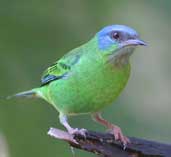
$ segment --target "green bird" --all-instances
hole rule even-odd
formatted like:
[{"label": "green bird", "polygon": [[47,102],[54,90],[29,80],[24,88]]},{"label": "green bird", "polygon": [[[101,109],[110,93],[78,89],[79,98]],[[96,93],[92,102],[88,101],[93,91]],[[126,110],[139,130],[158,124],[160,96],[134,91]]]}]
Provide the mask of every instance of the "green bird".
[{"label": "green bird", "polygon": [[120,141],[124,144],[129,143],[129,139],[124,135],[119,127],[109,122],[101,117],[101,110],[105,107],[112,104],[121,92],[125,86],[127,82],[130,75],[130,68],[129,58],[132,53],[137,46],[142,45],[146,45],[145,41],[140,40],[138,33],[133,29],[127,26],[123,25],[111,25],[104,28],[97,33],[95,35],[91,40],[77,48],[73,49],[45,70],[42,76],[41,81],[41,86],[28,91],[16,94],[17,97],[23,96],[28,97],[36,97],[41,98],[45,100],[53,106],[59,113],[59,118],[60,122],[67,130],[70,134],[81,133],[83,134],[87,131],[84,129],[72,128],[68,122],[67,117],[82,114],[91,114],[93,119],[110,129],[114,135],[115,139]]}]

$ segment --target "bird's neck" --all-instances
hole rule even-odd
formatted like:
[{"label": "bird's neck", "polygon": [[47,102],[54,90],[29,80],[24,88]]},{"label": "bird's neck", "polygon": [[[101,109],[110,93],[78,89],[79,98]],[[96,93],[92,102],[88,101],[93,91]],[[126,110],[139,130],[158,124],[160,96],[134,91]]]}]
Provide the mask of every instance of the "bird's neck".
[{"label": "bird's neck", "polygon": [[130,55],[128,54],[122,54],[124,55],[120,55],[114,58],[114,60],[113,64],[118,67],[122,67],[128,64],[129,63],[129,59]]},{"label": "bird's neck", "polygon": [[124,67],[124,66],[129,64],[129,59],[131,54],[133,53],[134,49],[135,48],[128,48],[124,49],[119,52],[115,55],[114,55],[108,60],[112,60],[110,61],[114,66],[119,67]]}]

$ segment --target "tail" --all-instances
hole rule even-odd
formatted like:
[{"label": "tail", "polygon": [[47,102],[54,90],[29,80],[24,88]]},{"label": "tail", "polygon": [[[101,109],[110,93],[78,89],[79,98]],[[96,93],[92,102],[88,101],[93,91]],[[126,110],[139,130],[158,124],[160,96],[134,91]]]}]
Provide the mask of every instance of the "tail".
[{"label": "tail", "polygon": [[37,92],[37,88],[31,90],[18,93],[11,96],[8,96],[7,99],[15,98],[16,96],[16,98],[19,97],[34,98],[39,97],[38,93]]}]

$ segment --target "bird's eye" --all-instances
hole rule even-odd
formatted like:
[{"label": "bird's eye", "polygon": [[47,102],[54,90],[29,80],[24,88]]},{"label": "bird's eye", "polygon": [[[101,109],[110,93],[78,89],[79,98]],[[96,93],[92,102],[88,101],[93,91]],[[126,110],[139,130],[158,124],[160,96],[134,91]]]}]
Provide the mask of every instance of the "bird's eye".
[{"label": "bird's eye", "polygon": [[111,34],[111,38],[115,40],[116,40],[120,39],[120,35],[119,32],[112,32]]}]

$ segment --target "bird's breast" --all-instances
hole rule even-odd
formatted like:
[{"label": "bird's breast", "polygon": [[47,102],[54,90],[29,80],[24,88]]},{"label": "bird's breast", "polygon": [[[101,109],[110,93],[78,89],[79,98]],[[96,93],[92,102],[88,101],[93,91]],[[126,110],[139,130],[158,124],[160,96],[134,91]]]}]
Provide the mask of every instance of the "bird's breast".
[{"label": "bird's breast", "polygon": [[106,63],[102,63],[104,64],[100,64],[88,66],[79,71],[78,74],[75,78],[76,90],[78,96],[78,100],[81,98],[80,106],[84,106],[85,104],[87,112],[99,110],[107,105],[113,104],[112,103],[120,93],[125,86],[128,80],[130,72],[130,65],[128,64],[123,67],[119,67],[112,65],[106,65]]},{"label": "bird's breast", "polygon": [[97,62],[96,64],[95,62],[81,65],[73,70],[71,75],[66,79],[62,80],[58,80],[50,84],[49,88],[51,100],[53,101],[53,105],[61,112],[72,115],[74,114],[89,113],[96,112],[100,110],[106,106],[112,104],[116,98],[120,93],[125,86],[129,77],[130,69],[129,64],[121,68],[116,67],[111,64],[102,63]]}]

